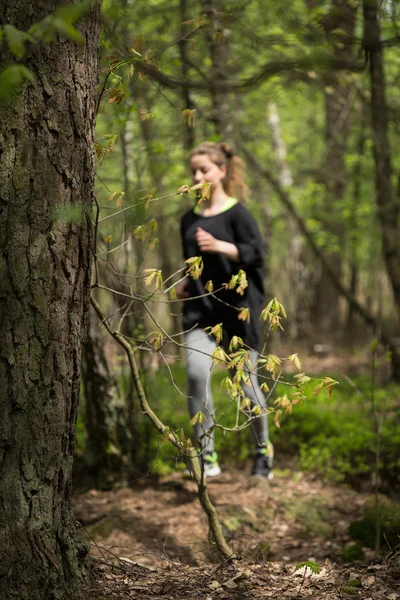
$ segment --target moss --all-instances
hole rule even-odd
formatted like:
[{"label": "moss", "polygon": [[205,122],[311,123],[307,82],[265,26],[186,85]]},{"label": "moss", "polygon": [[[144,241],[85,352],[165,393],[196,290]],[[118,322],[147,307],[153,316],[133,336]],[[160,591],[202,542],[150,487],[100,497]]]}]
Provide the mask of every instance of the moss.
[{"label": "moss", "polygon": [[229,507],[226,507],[227,516],[224,517],[223,523],[227,530],[232,533],[245,526],[249,527],[259,533],[265,532],[268,528],[273,519],[273,509],[264,509],[261,511],[255,512],[249,509],[246,510],[240,506],[233,506]]},{"label": "moss", "polygon": [[287,506],[285,513],[285,518],[289,520],[295,520],[304,526],[307,536],[316,536],[327,539],[332,537],[333,531],[331,526],[327,521],[328,517],[328,513],[322,502],[316,499],[309,501],[302,498],[293,498]]},{"label": "moss", "polygon": [[350,528],[350,533],[353,539],[363,542],[367,547],[374,548],[376,539],[376,531],[377,517],[379,517],[381,534],[381,543],[386,545],[387,542],[392,547],[398,544],[400,536],[400,503],[394,501],[383,495],[378,495],[377,502],[375,496],[370,497],[367,501],[364,507],[364,515],[362,519],[351,523]]},{"label": "moss", "polygon": [[84,540],[88,540],[102,538],[102,539],[106,538],[116,529],[122,531],[126,531],[128,528],[128,523],[122,519],[115,516],[110,516],[112,517],[107,517],[91,525],[88,525],[78,531],[78,535],[80,539]]},{"label": "moss", "polygon": [[365,560],[365,554],[362,548],[359,544],[351,544],[346,546],[341,556],[345,563],[350,563],[356,561],[361,561]]}]

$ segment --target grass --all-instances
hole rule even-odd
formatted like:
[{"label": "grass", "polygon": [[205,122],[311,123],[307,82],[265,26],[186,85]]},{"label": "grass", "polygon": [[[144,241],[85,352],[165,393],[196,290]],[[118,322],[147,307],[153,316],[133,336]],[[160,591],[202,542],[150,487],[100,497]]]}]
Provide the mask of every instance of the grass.
[{"label": "grass", "polygon": [[[375,459],[376,437],[372,406],[369,400],[371,384],[367,377],[358,377],[354,382],[365,397],[361,395],[346,381],[338,375],[339,385],[335,389],[330,399],[324,390],[313,396],[312,391],[314,384],[307,387],[307,401],[294,406],[292,414],[283,415],[280,428],[276,428],[270,416],[270,434],[278,461],[282,453],[296,457],[302,470],[318,472],[326,480],[351,483],[356,486],[371,475]],[[171,374],[165,366],[146,373],[143,379],[144,387],[153,408],[164,423],[174,430],[182,429],[187,437],[192,434],[185,398],[185,374],[183,365],[177,364],[171,367]],[[398,451],[400,444],[400,418],[398,408],[400,404],[400,385],[391,384],[385,388],[377,388],[375,394],[375,406],[383,422],[381,436],[381,476],[390,486],[399,478],[400,462]],[[164,474],[183,467],[182,463],[178,464],[175,449],[161,440],[145,417],[138,412],[136,416],[137,463],[146,467],[149,455],[153,474]],[[222,462],[242,466],[253,452],[252,433],[248,430],[235,433],[216,432],[216,449]],[[213,393],[217,421],[228,427],[234,426],[236,415],[236,406],[221,389],[221,383],[226,374],[224,370],[216,370],[213,377]],[[78,448],[84,449],[82,419],[78,419]],[[274,392],[274,398],[288,392],[287,386],[280,384]],[[128,375],[120,379],[122,393],[126,393],[128,388]]]}]

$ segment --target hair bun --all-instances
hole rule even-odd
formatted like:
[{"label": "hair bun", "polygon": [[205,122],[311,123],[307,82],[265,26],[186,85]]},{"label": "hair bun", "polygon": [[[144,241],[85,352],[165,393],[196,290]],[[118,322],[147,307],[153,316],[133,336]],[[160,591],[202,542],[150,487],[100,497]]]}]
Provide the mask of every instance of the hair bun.
[{"label": "hair bun", "polygon": [[235,153],[233,149],[228,143],[222,142],[218,144],[218,146],[228,159],[232,158],[233,157]]}]

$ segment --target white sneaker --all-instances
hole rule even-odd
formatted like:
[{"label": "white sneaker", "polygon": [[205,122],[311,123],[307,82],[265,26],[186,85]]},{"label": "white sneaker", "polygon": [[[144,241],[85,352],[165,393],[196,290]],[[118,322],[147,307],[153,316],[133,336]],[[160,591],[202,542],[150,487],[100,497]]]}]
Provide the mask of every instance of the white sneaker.
[{"label": "white sneaker", "polygon": [[206,477],[213,477],[217,476],[221,474],[221,470],[218,461],[218,457],[216,451],[210,452],[204,454],[204,473]]},{"label": "white sneaker", "polygon": [[[218,463],[218,457],[216,452],[209,452],[204,454],[204,457],[199,457],[201,461],[204,468],[204,473],[205,477],[215,477],[221,474],[221,469]],[[193,477],[192,473],[188,467],[183,472],[183,478],[191,478]]]}]

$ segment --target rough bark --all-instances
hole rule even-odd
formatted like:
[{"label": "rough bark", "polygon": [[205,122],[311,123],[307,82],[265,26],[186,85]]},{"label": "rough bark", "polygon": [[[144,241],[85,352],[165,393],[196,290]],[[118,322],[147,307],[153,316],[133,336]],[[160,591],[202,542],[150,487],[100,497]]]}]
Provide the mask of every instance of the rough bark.
[{"label": "rough bark", "polygon": [[[50,45],[29,47],[23,63],[35,73],[35,85],[26,85],[12,105],[0,106],[0,336],[2,341],[0,352],[0,597],[25,599],[66,598],[72,595],[81,572],[81,562],[86,550],[79,547],[74,537],[75,525],[71,508],[71,473],[75,442],[75,426],[79,397],[79,381],[82,337],[86,326],[89,297],[92,232],[90,220],[94,166],[92,147],[98,67],[99,11],[98,4],[79,26],[86,40],[82,46],[58,38]],[[54,0],[15,0],[2,6],[0,13],[0,24],[11,23],[21,31],[54,12],[58,3]],[[14,57],[2,55],[4,62],[11,62]],[[72,210],[75,217],[72,222],[67,216]]]}]

